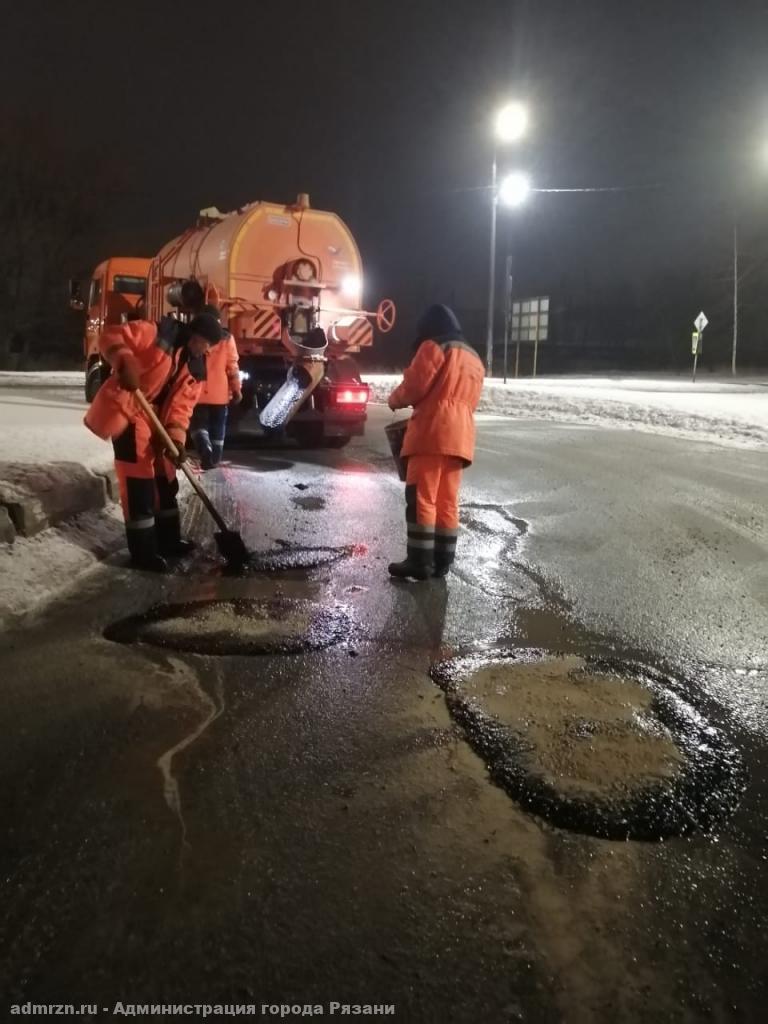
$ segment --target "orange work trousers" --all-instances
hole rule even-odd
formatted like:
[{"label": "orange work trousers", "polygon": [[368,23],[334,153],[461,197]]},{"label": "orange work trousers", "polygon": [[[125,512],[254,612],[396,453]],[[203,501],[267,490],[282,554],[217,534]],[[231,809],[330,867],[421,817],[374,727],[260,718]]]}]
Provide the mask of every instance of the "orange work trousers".
[{"label": "orange work trousers", "polygon": [[406,494],[406,516],[408,532],[408,556],[419,562],[430,561],[433,556],[436,569],[450,566],[454,562],[459,525],[459,493],[464,461],[459,457],[436,455],[415,455],[409,457],[407,463]]},{"label": "orange work trousers", "polygon": [[178,484],[175,467],[162,453],[154,441],[150,426],[142,416],[127,427],[113,442],[116,475],[118,480],[129,552],[135,559],[147,558],[166,548],[171,549],[180,536],[180,522],[177,502]]}]

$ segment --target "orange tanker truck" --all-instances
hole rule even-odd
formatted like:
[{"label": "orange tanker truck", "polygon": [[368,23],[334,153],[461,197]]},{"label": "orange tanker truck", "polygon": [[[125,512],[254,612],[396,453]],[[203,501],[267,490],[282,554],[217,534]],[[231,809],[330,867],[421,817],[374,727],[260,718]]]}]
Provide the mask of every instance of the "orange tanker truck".
[{"label": "orange tanker truck", "polygon": [[212,208],[201,211],[196,225],[165,245],[147,268],[146,318],[158,320],[165,314],[188,320],[207,302],[220,307],[223,322],[235,338],[239,356],[244,401],[233,411],[232,432],[279,428],[305,446],[340,447],[364,430],[370,389],[362,381],[354,355],[373,342],[373,322],[383,333],[393,328],[395,316],[394,303],[384,299],[374,313],[362,309],[362,263],[355,240],[343,221],[334,213],[311,209],[308,196],[302,194],[292,206],[257,201],[228,214]]}]

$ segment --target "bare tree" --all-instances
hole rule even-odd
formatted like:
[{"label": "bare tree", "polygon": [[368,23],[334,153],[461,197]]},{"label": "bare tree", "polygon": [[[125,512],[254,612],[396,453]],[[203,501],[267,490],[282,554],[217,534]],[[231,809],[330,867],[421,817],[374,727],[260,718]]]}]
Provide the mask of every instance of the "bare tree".
[{"label": "bare tree", "polygon": [[12,350],[24,355],[33,341],[43,336],[46,330],[54,331],[64,323],[65,285],[68,268],[77,263],[89,237],[97,227],[116,184],[98,157],[95,161],[66,143],[60,132],[48,125],[13,119],[0,124],[0,322],[0,359],[6,359]]}]

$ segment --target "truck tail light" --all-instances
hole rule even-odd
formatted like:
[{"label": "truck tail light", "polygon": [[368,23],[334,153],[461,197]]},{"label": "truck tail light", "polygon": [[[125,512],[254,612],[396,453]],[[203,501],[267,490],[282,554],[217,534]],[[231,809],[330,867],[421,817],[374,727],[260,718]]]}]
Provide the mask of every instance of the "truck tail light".
[{"label": "truck tail light", "polygon": [[367,386],[361,387],[354,386],[346,387],[343,386],[334,390],[334,400],[336,405],[343,406],[366,405],[369,397],[369,390]]}]

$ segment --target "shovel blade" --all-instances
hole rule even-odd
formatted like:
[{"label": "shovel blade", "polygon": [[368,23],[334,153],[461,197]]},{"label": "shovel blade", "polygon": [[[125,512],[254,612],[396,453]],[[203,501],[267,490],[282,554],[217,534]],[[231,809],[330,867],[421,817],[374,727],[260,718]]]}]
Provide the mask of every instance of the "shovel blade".
[{"label": "shovel blade", "polygon": [[245,545],[239,532],[227,530],[215,533],[214,536],[219,552],[229,565],[238,566],[245,564],[249,560],[250,555]]}]

